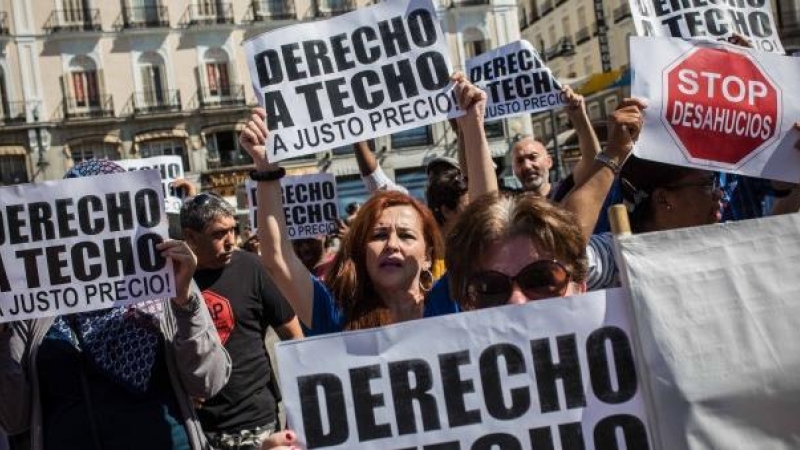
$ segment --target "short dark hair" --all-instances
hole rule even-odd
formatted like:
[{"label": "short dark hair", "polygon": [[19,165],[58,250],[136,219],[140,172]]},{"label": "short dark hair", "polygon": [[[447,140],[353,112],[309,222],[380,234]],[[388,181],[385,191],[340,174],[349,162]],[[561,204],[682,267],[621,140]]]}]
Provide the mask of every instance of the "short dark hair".
[{"label": "short dark hair", "polygon": [[208,223],[220,217],[235,217],[236,212],[233,206],[220,196],[212,192],[204,192],[193,197],[187,198],[183,203],[180,213],[180,219],[181,227],[190,229],[199,232],[203,231]]},{"label": "short dark hair", "polygon": [[450,168],[430,174],[425,194],[428,207],[432,211],[437,222],[440,226],[444,225],[445,219],[442,209],[443,205],[452,210],[456,208],[461,197],[467,193],[467,183],[461,171],[454,167]]}]

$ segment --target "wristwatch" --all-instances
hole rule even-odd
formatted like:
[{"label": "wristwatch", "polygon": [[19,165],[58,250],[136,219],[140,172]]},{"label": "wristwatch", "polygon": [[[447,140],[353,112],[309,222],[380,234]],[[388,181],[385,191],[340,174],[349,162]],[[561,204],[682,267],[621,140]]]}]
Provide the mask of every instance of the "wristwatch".
[{"label": "wristwatch", "polygon": [[599,152],[595,157],[595,161],[596,161],[606,166],[612,170],[615,176],[619,174],[621,169],[621,164],[617,162],[615,158],[610,157],[603,152]]}]

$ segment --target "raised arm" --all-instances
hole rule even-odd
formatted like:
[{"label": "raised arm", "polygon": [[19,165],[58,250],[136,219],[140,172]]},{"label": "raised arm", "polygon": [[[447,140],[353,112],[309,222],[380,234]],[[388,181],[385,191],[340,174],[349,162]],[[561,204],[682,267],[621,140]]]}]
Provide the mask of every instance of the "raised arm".
[{"label": "raised arm", "polygon": [[459,139],[463,140],[465,158],[467,162],[468,194],[470,199],[476,198],[486,193],[498,191],[498,184],[490,151],[484,128],[484,124],[486,100],[486,93],[469,82],[463,73],[455,73],[452,78],[456,83],[455,89],[460,108],[467,113],[458,119]]},{"label": "raised arm", "polygon": [[640,132],[643,122],[642,110],[647,107],[643,100],[635,98],[626,98],[619,106],[609,119],[609,138],[606,150],[600,153],[592,159],[588,177],[582,184],[578,184],[576,178],[576,186],[561,202],[562,207],[572,212],[578,218],[584,237],[588,241],[594,229],[603,204],[618,172],[624,162],[633,149],[634,143]]},{"label": "raised arm", "polygon": [[601,151],[600,143],[590,121],[583,96],[574,92],[569,86],[564,86],[562,90],[565,94],[567,98],[567,103],[564,108],[578,137],[580,153],[580,158],[572,170],[575,186],[580,185],[590,178],[593,172],[592,169],[596,155]]},{"label": "raised arm", "polygon": [[[280,181],[258,181],[256,194],[258,207],[258,234],[260,241],[262,263],[280,291],[291,305],[300,320],[310,328],[313,324],[313,287],[309,271],[295,254],[287,233],[287,228],[284,216]],[[267,160],[265,144],[269,133],[266,124],[266,111],[262,108],[255,108],[245,127],[239,137],[239,144],[252,156],[257,172],[274,172],[280,169],[278,165]]]}]

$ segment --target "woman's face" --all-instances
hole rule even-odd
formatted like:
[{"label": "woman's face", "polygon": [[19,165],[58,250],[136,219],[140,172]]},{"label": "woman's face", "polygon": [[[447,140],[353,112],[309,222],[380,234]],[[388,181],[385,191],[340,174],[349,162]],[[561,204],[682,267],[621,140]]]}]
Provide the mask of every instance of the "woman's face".
[{"label": "woman's face", "polygon": [[366,264],[368,274],[378,294],[393,292],[406,291],[419,289],[419,275],[421,271],[430,269],[430,262],[424,235],[423,223],[418,213],[412,206],[404,205],[386,208],[381,214],[371,230],[367,241]]},{"label": "woman's face", "polygon": [[[545,298],[551,298],[555,296],[567,296],[585,292],[586,288],[584,283],[578,284],[571,281],[563,266],[550,263],[555,259],[552,253],[538,247],[529,237],[519,236],[497,242],[491,245],[485,254],[480,265],[480,271],[472,276],[470,280],[481,279],[482,274],[493,272],[517,279],[511,283],[510,292],[494,301],[487,299],[478,302],[479,307],[486,307],[504,304],[521,304]],[[501,285],[504,277],[499,277],[493,274],[495,288]],[[540,282],[549,279],[549,275],[553,275],[552,281],[563,281],[566,285],[556,282],[548,284]],[[483,277],[487,282],[490,278]]]},{"label": "woman's face", "polygon": [[723,192],[719,187],[713,172],[698,170],[677,181],[660,189],[656,196],[655,200],[662,211],[659,229],[670,229],[713,224],[719,222],[722,216],[722,204]]}]

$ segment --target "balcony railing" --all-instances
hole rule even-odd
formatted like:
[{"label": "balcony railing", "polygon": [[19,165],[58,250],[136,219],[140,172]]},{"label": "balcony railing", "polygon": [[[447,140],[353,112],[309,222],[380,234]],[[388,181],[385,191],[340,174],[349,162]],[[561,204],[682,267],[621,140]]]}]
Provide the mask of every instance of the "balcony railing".
[{"label": "balcony railing", "polygon": [[176,112],[182,109],[180,90],[165,90],[161,92],[144,92],[140,91],[133,94],[129,103],[131,106],[126,110],[132,110],[133,114],[151,114],[171,112]]},{"label": "balcony railing", "polygon": [[102,31],[101,25],[100,10],[98,9],[82,8],[84,9],[70,9],[56,10],[52,11],[43,28],[49,33],[53,33],[67,31]]},{"label": "balcony railing", "polygon": [[121,26],[115,25],[115,28],[130,29],[157,28],[167,28],[170,26],[169,21],[168,10],[166,6],[151,6],[149,7],[124,7],[121,17]]},{"label": "balcony railing", "polygon": [[614,23],[620,22],[626,18],[631,17],[631,12],[629,4],[626,3],[614,9],[613,13],[613,17]]},{"label": "balcony railing", "polygon": [[316,16],[320,18],[331,17],[352,11],[356,8],[353,0],[315,0],[316,8]]},{"label": "balcony railing", "polygon": [[0,35],[9,35],[10,33],[9,26],[8,28],[8,23],[7,12],[0,11]]},{"label": "balcony railing", "polygon": [[589,27],[583,27],[576,33],[575,37],[575,41],[576,45],[579,45],[591,39],[591,33]]},{"label": "balcony railing", "polygon": [[180,21],[181,26],[188,27],[204,25],[234,24],[233,7],[232,3],[209,2],[198,5],[194,4],[189,6]]},{"label": "balcony railing", "polygon": [[453,0],[453,5],[456,6],[473,6],[488,5],[491,3],[490,0]]},{"label": "balcony railing", "polygon": [[249,23],[258,22],[263,22],[273,20],[288,20],[295,19],[297,16],[294,6],[294,2],[289,0],[265,0],[260,1],[255,1],[251,3],[244,21]]},{"label": "balcony railing", "polygon": [[565,36],[559,39],[554,45],[549,48],[545,50],[543,57],[544,57],[545,61],[549,61],[562,56],[571,56],[575,54],[575,50],[574,45],[570,37]]},{"label": "balcony railing", "polygon": [[206,87],[198,91],[199,102],[201,108],[206,109],[247,106],[245,96],[244,85],[231,85],[229,86],[222,86],[216,90],[212,90]]},{"label": "balcony railing", "polygon": [[69,120],[74,119],[93,118],[114,117],[113,97],[109,94],[92,97],[65,97],[63,105],[64,118]]},{"label": "balcony railing", "polygon": [[18,101],[13,102],[4,102],[0,103],[0,122],[7,123],[21,123],[25,122],[27,117],[26,115],[28,110],[33,110],[40,102]]}]

